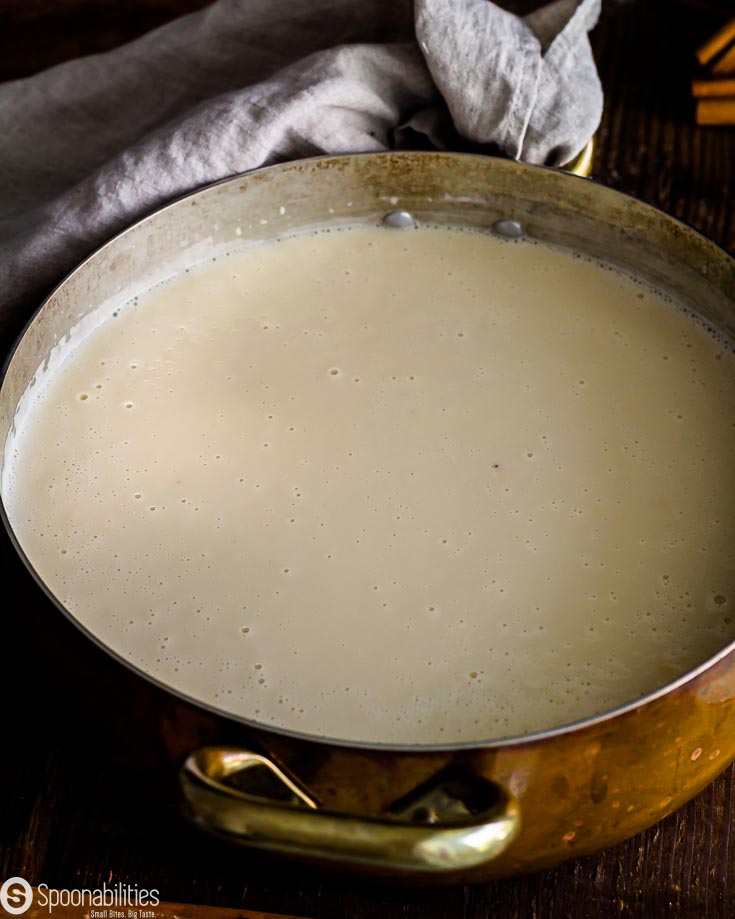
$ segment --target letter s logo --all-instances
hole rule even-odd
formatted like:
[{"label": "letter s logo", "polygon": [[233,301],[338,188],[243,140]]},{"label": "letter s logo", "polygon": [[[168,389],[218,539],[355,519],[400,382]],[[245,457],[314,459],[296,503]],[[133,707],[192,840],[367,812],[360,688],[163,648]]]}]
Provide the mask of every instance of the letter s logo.
[{"label": "letter s logo", "polygon": [[20,915],[26,912],[32,903],[33,897],[33,891],[31,886],[24,878],[18,877],[11,877],[4,882],[0,888],[0,905],[9,915]]}]

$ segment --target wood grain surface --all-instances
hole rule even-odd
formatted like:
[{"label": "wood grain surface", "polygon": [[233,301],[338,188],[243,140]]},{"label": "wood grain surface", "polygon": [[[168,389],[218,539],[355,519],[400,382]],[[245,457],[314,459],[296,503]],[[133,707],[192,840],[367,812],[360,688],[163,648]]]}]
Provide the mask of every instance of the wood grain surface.
[{"label": "wood grain surface", "polygon": [[[179,820],[156,716],[158,692],[110,660],[51,607],[18,562],[4,533],[0,545],[5,576],[0,629],[0,881],[13,874],[57,888],[93,887],[120,882],[156,888],[167,902],[210,905],[199,916],[225,917],[212,908],[235,908],[233,916],[265,911],[323,919],[479,919],[483,917],[735,917],[735,800],[732,768],[683,809],[628,843],[548,872],[482,886],[420,889],[382,885],[295,865],[276,858],[231,849],[198,836]],[[735,252],[735,128],[695,128],[689,86],[697,72],[692,51],[732,13],[732,0],[608,0],[594,43],[606,93],[606,111],[599,135],[594,174],[599,181],[638,196],[690,223]],[[21,76],[72,55],[113,46],[177,13],[203,5],[197,0],[153,0],[117,4],[108,0],[0,0],[0,79]]]}]

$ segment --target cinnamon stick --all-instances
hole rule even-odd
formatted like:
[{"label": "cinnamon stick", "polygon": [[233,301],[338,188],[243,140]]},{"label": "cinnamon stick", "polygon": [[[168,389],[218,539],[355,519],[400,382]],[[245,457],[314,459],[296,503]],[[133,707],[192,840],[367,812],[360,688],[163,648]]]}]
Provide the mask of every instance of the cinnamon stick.
[{"label": "cinnamon stick", "polygon": [[735,125],[735,97],[728,98],[707,98],[701,99],[697,102],[696,113],[696,120],[698,125]]},{"label": "cinnamon stick", "polygon": [[711,67],[711,72],[719,76],[735,73],[735,41],[728,48],[723,55],[714,62]]},{"label": "cinnamon stick", "polygon": [[727,49],[729,45],[735,42],[735,17],[729,21],[703,45],[697,50],[696,55],[699,62],[702,66],[706,66],[719,54]]},{"label": "cinnamon stick", "polygon": [[735,97],[735,79],[726,79],[708,80],[702,79],[692,81],[691,88],[693,97],[698,98],[725,97]]}]

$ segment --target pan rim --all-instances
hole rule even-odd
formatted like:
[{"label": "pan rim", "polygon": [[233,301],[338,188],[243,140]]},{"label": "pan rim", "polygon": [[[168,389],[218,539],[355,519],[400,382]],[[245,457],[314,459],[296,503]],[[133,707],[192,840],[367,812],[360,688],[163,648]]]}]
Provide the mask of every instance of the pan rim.
[{"label": "pan rim", "polygon": [[[484,740],[423,744],[352,740],[297,731],[228,711],[178,689],[146,670],[106,644],[94,631],[75,617],[44,582],[22,548],[9,520],[3,499],[0,493],[0,517],[15,552],[47,599],[89,640],[113,660],[150,684],[199,710],[230,720],[256,731],[319,745],[385,753],[427,754],[507,748],[536,744],[603,725],[661,699],[700,677],[735,652],[735,639],[697,666],[655,690],[631,701],[592,716],[527,734],[503,736]],[[551,167],[528,164],[480,154],[439,151],[383,151],[317,156],[260,167],[215,181],[184,194],[151,211],[105,241],[77,264],[57,283],[26,322],[11,347],[0,370],[0,394],[18,348],[40,314],[61,289],[97,255],[157,216],[219,186],[235,184],[256,174],[319,162],[354,160],[362,158],[431,157],[489,161],[496,168],[506,168],[510,165],[527,170],[538,170],[564,177],[563,181],[592,184],[610,194],[627,200],[658,215],[670,224],[677,225],[735,265],[735,259],[727,250],[685,222],[634,196],[586,178]]]}]

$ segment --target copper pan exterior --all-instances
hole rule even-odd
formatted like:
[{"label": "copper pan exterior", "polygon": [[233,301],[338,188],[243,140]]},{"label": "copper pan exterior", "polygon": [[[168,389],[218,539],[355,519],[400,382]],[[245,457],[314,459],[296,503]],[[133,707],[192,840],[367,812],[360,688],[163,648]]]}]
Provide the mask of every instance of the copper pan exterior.
[{"label": "copper pan exterior", "polygon": [[[625,840],[675,810],[712,780],[735,756],[735,648],[731,645],[696,670],[642,700],[596,718],[539,734],[484,743],[437,746],[358,745],[279,731],[181,697],[168,686],[171,704],[164,726],[168,746],[181,764],[180,781],[187,810],[197,823],[230,840],[333,864],[419,880],[478,881],[547,867]],[[110,310],[186,266],[248,241],[265,240],[313,226],[375,223],[394,208],[407,209],[419,222],[491,228],[499,219],[519,220],[528,236],[561,244],[619,266],[687,300],[711,324],[735,334],[735,261],[712,242],[652,207],[587,180],[553,170],[480,156],[436,153],[389,153],[330,157],[275,166],[214,185],[170,205],[127,230],[92,255],[55,290],[29,324],[8,361],[0,393],[0,443],[4,444],[21,398],[56,346],[74,335],[81,322],[99,307]],[[53,602],[69,615],[43,584],[24,559]],[[78,626],[103,647],[103,639]]]}]

